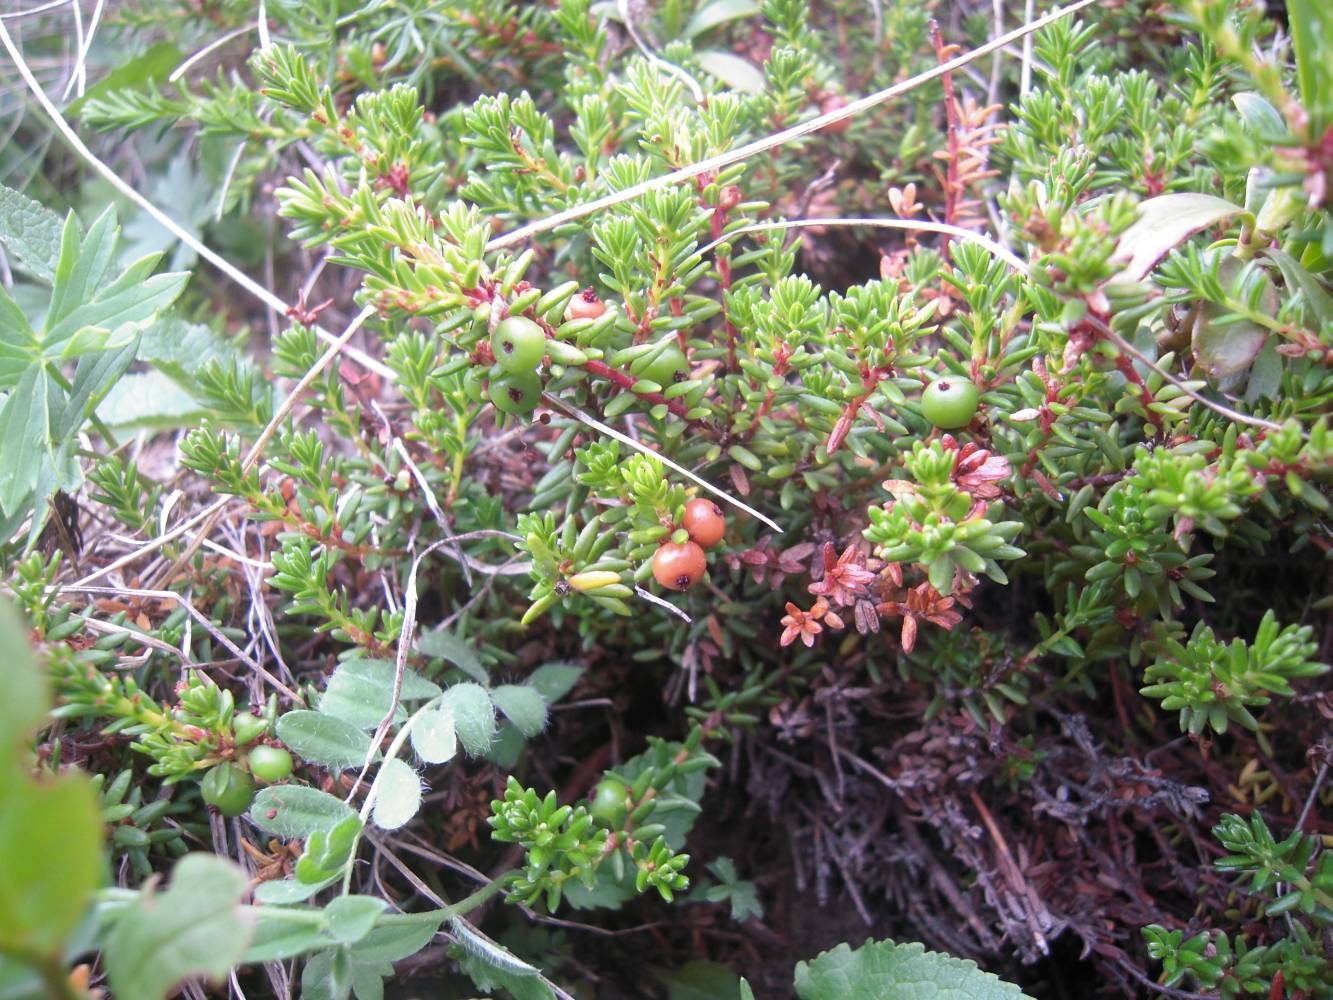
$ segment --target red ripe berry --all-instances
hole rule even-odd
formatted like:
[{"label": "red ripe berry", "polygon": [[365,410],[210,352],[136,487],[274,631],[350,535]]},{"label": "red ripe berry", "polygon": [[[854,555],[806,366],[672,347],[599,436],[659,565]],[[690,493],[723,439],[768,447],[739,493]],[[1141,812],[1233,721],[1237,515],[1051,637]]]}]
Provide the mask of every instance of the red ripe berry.
[{"label": "red ripe berry", "polygon": [[693,541],[704,548],[711,548],[723,539],[726,528],[726,521],[722,510],[716,503],[704,498],[694,498],[687,503],[681,525]]},{"label": "red ripe berry", "polygon": [[594,320],[605,314],[606,306],[590,286],[575,294],[567,306],[564,319],[571,320],[587,319]]},{"label": "red ripe berry", "polygon": [[665,588],[680,591],[687,590],[701,578],[706,568],[706,559],[703,549],[693,541],[688,541],[683,544],[667,543],[659,547],[652,560],[652,568],[655,579]]},{"label": "red ripe berry", "polygon": [[[820,99],[820,114],[827,114],[845,107],[849,103],[846,98],[839,94],[827,93]],[[850,128],[852,119],[848,118],[825,126],[822,131],[829,134],[843,134]]]}]

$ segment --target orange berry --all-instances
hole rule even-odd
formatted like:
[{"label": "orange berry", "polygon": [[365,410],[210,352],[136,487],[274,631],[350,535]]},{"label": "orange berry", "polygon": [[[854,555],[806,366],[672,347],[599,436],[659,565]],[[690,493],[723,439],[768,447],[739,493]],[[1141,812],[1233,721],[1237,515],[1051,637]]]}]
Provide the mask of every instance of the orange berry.
[{"label": "orange berry", "polygon": [[665,588],[680,591],[687,590],[701,578],[706,568],[706,559],[703,549],[693,541],[688,541],[683,544],[669,542],[659,547],[652,560],[652,568],[655,579]]},{"label": "orange berry", "polygon": [[567,306],[564,317],[568,320],[591,319],[595,320],[604,314],[606,310],[606,306],[590,286],[575,294]]},{"label": "orange berry", "polygon": [[704,548],[711,548],[723,539],[726,528],[726,522],[722,509],[713,501],[703,498],[694,498],[687,503],[681,525],[695,542]]}]

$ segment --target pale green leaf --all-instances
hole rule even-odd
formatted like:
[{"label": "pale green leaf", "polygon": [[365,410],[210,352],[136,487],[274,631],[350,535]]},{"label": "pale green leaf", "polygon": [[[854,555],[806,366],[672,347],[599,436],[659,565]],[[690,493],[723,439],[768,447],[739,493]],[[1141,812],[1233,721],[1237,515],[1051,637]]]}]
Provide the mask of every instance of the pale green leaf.
[{"label": "pale green leaf", "polygon": [[0,242],[13,260],[35,277],[49,285],[53,282],[60,249],[62,224],[59,215],[20,193],[0,184]]},{"label": "pale green leaf", "polygon": [[305,710],[296,710],[279,717],[276,724],[277,736],[302,759],[329,769],[339,771],[364,765],[371,748],[369,736],[361,729],[346,720],[320,712]]},{"label": "pale green leaf", "polygon": [[250,807],[249,818],[262,831],[286,839],[305,838],[315,831],[328,830],[356,813],[344,801],[317,789],[297,784],[283,784],[265,788],[259,791]]},{"label": "pale green leaf", "polygon": [[810,961],[798,963],[795,976],[795,990],[800,1000],[968,1000],[1030,1000],[1019,988],[979,969],[974,962],[955,958],[943,953],[927,952],[920,943],[898,944],[886,939],[878,942],[870,941],[857,950],[844,943]]},{"label": "pale green leaf", "polygon": [[[300,923],[264,914],[264,908],[260,907],[252,943],[241,958],[244,963],[251,964],[282,960],[307,953],[324,940],[321,926],[316,923]],[[274,885],[286,885],[286,882],[266,882],[259,885],[258,890]],[[256,890],[255,897],[258,902],[271,902],[262,898],[260,892]]]},{"label": "pale green leaf", "polygon": [[1245,212],[1241,207],[1223,199],[1199,193],[1186,192],[1169,194],[1146,200],[1139,205],[1138,220],[1120,235],[1116,257],[1127,262],[1125,268],[1115,280],[1139,281],[1171,250],[1191,234]]},{"label": "pale green leaf", "polygon": [[698,9],[690,19],[682,33],[685,38],[692,39],[714,28],[731,21],[753,16],[759,13],[759,6],[751,0],[713,0]]},{"label": "pale green leaf", "polygon": [[0,699],[0,766],[14,754],[29,735],[43,720],[52,703],[47,674],[39,668],[29,645],[25,628],[13,604],[6,598],[0,598],[0,689],[5,693]]},{"label": "pale green leaf", "polygon": [[301,985],[301,1000],[345,1000],[349,999],[352,984],[351,963],[345,948],[338,947],[320,952],[312,957],[302,970]]},{"label": "pale green leaf", "polygon": [[708,73],[720,80],[730,88],[746,93],[755,94],[759,93],[765,88],[765,79],[761,70],[752,63],[731,53],[718,50],[704,50],[696,54],[699,65]]},{"label": "pale green leaf", "polygon": [[323,910],[330,934],[341,944],[353,944],[363,939],[373,928],[379,916],[385,909],[387,904],[380,898],[361,895],[343,895],[329,902]]},{"label": "pale green leaf", "polygon": [[375,799],[371,816],[378,827],[388,830],[398,829],[411,820],[419,810],[422,799],[421,778],[410,765],[395,757],[386,761],[378,774],[375,784]]},{"label": "pale green leaf", "polygon": [[[318,707],[321,712],[336,716],[364,729],[374,728],[383,720],[391,705],[395,676],[395,664],[388,660],[350,660],[339,666],[328,682]],[[409,669],[405,669],[400,694],[399,715],[404,715],[402,702],[432,698],[440,693],[440,687]]]},{"label": "pale green leaf", "polygon": [[569,693],[583,673],[585,668],[576,664],[557,661],[545,664],[537,668],[525,681],[526,685],[538,691],[548,704],[553,704]]},{"label": "pale green leaf", "polygon": [[92,299],[113,257],[118,234],[114,209],[109,206],[93,224],[86,235],[80,235],[78,221],[71,212],[62,231],[60,253],[54,278],[52,295],[46,318],[47,329],[58,324],[75,309]]},{"label": "pale green leaf", "polygon": [[248,879],[237,866],[214,855],[190,854],[181,859],[174,867],[170,887],[163,893],[144,893],[121,914],[103,952],[114,996],[150,1000],[163,997],[185,978],[200,975],[220,980],[242,957],[253,929],[253,917],[238,905],[248,886]]},{"label": "pale green leaf", "polygon": [[720,963],[705,961],[694,961],[675,969],[651,968],[652,975],[666,988],[667,1000],[740,1000],[739,978],[735,971]]},{"label": "pale green leaf", "polygon": [[424,632],[418,637],[417,648],[424,655],[441,658],[453,664],[474,680],[483,685],[489,683],[489,675],[474,650],[463,639],[443,628],[432,631]]},{"label": "pale green leaf", "polygon": [[196,424],[209,414],[209,410],[163,372],[153,369],[123,376],[115,383],[97,408],[98,417],[109,427],[116,429],[139,430],[143,429],[156,430],[179,428]]},{"label": "pale green leaf", "polygon": [[470,756],[482,756],[491,744],[495,729],[495,716],[494,707],[488,694],[480,685],[466,682],[448,688],[440,705],[453,711],[456,735]]},{"label": "pale green leaf", "polygon": [[[288,905],[303,902],[337,880],[338,875],[333,875],[319,882],[308,883],[293,879],[272,880],[261,883],[254,891],[255,902],[269,905]],[[257,934],[257,941],[263,940]],[[256,961],[261,959],[246,959]]]},{"label": "pale green leaf", "polygon": [[0,390],[12,387],[40,354],[40,344],[21,308],[4,288],[0,285]]},{"label": "pale green leaf", "polygon": [[41,474],[43,464],[50,461],[51,382],[43,367],[33,366],[26,371],[0,410],[0,486],[0,510],[12,514],[32,492]]},{"label": "pale green leaf", "polygon": [[433,764],[442,764],[453,758],[457,749],[457,740],[453,710],[448,707],[426,710],[418,715],[409,734],[414,750],[423,761]]},{"label": "pale green leaf", "polygon": [[[7,859],[0,866],[0,940],[24,949],[48,953],[57,950],[81,918],[102,875],[102,818],[95,791],[85,774],[75,772],[43,782],[33,781],[11,753],[0,754],[0,858]],[[16,733],[6,732],[3,740],[8,746]]]},{"label": "pale green leaf", "polygon": [[530,738],[537,735],[545,728],[547,716],[547,705],[541,694],[535,689],[526,685],[502,685],[492,690],[491,695],[494,705],[526,736]]},{"label": "pale green leaf", "polygon": [[1232,100],[1247,126],[1254,131],[1257,136],[1270,138],[1284,134],[1287,126],[1276,108],[1262,96],[1254,92],[1243,92],[1233,95]]},{"label": "pale green leaf", "polygon": [[359,963],[396,962],[415,954],[430,943],[439,927],[438,923],[426,922],[397,922],[377,927],[351,949],[352,958]]}]

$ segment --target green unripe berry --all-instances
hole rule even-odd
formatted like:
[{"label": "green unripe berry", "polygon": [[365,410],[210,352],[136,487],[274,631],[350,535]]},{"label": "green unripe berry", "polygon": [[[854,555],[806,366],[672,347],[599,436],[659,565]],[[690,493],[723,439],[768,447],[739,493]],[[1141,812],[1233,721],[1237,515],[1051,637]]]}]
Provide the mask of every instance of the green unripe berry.
[{"label": "green unripe berry", "polygon": [[490,398],[496,409],[506,414],[525,415],[532,412],[536,407],[541,397],[542,385],[540,377],[533,371],[525,371],[506,374],[491,380],[489,387]]},{"label": "green unripe berry", "polygon": [[664,387],[670,387],[676,380],[676,376],[687,369],[687,360],[685,354],[675,343],[665,345],[663,350],[649,361],[640,369],[634,372],[637,376],[655,382]]},{"label": "green unripe berry", "polygon": [[206,774],[201,783],[202,796],[206,803],[216,808],[225,816],[232,817],[241,815],[249,806],[255,793],[255,782],[251,775],[243,768],[228,760],[217,765]]},{"label": "green unripe berry", "polygon": [[260,744],[249,753],[248,760],[250,770],[254,777],[265,784],[270,784],[282,781],[289,777],[293,769],[293,760],[291,754],[285,749]]},{"label": "green unripe berry", "polygon": [[938,428],[948,430],[962,428],[971,422],[978,408],[979,399],[977,391],[971,381],[952,376],[945,376],[927,387],[922,396],[922,410],[924,417]]},{"label": "green unripe berry", "polygon": [[510,316],[499,323],[492,334],[491,345],[497,363],[508,373],[530,372],[539,365],[546,350],[546,339],[542,328],[531,320],[518,316]]},{"label": "green unripe berry", "polygon": [[595,788],[589,808],[589,812],[600,825],[611,828],[618,828],[623,824],[627,814],[627,799],[629,788],[623,781],[613,777],[606,777]]},{"label": "green unripe berry", "polygon": [[462,383],[465,396],[470,402],[481,403],[486,400],[486,377],[483,369],[473,366],[464,374]]}]

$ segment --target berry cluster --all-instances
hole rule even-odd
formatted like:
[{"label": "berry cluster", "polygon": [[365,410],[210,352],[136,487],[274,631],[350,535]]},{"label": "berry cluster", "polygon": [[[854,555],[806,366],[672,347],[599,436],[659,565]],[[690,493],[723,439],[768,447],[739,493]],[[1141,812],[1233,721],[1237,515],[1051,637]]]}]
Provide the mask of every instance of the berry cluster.
[{"label": "berry cluster", "polygon": [[706,570],[705,549],[711,548],[720,542],[725,534],[726,524],[723,512],[717,504],[704,498],[695,498],[688,502],[679,528],[661,544],[652,559],[653,575],[659,584],[668,589],[679,591],[687,590],[701,578]]}]

